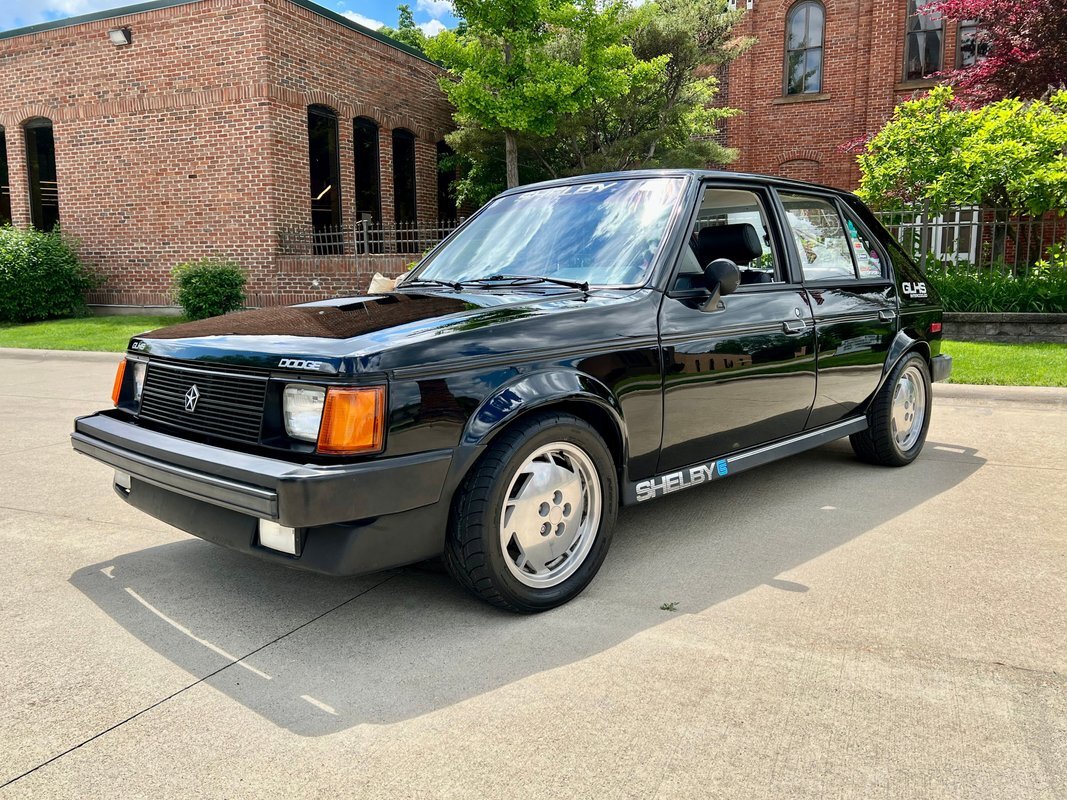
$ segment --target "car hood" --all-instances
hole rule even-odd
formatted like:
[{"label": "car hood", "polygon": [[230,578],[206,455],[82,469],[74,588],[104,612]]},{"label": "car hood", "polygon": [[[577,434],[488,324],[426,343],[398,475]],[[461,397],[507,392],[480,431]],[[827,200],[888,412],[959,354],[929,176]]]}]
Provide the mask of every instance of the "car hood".
[{"label": "car hood", "polygon": [[534,346],[551,330],[559,337],[560,327],[543,325],[544,318],[558,316],[585,317],[591,309],[614,305],[636,294],[631,291],[563,292],[476,291],[460,293],[431,292],[421,293],[402,292],[331,300],[295,306],[264,308],[170,326],[133,337],[129,348],[156,357],[276,369],[282,359],[318,361],[319,371],[340,374],[375,371],[448,361],[466,356],[514,353]]}]

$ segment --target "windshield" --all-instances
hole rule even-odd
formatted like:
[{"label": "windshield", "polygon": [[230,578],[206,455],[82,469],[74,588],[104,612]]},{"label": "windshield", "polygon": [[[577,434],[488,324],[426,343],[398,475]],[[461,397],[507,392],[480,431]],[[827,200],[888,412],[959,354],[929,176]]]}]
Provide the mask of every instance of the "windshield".
[{"label": "windshield", "polygon": [[499,275],[544,277],[601,285],[635,285],[643,282],[663,240],[671,214],[684,190],[685,178],[651,178],[618,180],[551,187],[498,198],[492,202],[412,277],[420,281],[465,282]]}]

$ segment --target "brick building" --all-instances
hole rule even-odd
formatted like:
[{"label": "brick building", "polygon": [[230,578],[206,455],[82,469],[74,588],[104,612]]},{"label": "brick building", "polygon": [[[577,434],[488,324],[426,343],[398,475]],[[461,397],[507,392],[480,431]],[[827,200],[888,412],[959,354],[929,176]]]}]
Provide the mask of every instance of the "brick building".
[{"label": "brick building", "polygon": [[730,66],[724,82],[724,102],[745,112],[727,123],[726,142],[741,152],[732,168],[819,182],[843,188],[855,188],[860,178],[854,155],[842,146],[881,129],[898,103],[936,84],[935,73],[971,63],[982,56],[973,25],[957,24],[923,12],[928,0],[734,0],[735,5],[749,8],[737,32],[758,38],[758,43]]},{"label": "brick building", "polygon": [[[410,49],[305,0],[161,0],[151,3],[0,33],[0,216],[19,226],[60,227],[78,239],[84,260],[109,278],[91,300],[98,303],[142,306],[167,305],[170,268],[190,258],[220,255],[236,258],[249,272],[249,303],[256,305],[292,302],[352,291],[365,285],[367,272],[395,269],[413,258],[394,240],[381,240],[381,231],[396,225],[421,225],[453,216],[437,165],[442,137],[451,127],[451,109],[437,85],[438,68]],[[360,221],[379,233],[379,241],[360,250],[352,247],[350,233]],[[313,231],[328,235],[303,250],[285,244]],[[329,233],[342,237],[325,256]]]}]

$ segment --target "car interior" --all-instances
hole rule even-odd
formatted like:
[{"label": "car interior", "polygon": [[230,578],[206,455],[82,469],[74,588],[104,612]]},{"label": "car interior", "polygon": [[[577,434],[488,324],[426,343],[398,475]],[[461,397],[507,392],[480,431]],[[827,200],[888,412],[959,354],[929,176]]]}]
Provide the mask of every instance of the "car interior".
[{"label": "car interior", "polygon": [[758,196],[752,191],[708,187],[705,192],[694,228],[687,247],[683,250],[680,267],[673,286],[674,291],[682,291],[705,288],[703,274],[706,267],[715,259],[728,259],[737,264],[740,274],[740,286],[780,282],[779,274],[776,269],[764,211]]}]

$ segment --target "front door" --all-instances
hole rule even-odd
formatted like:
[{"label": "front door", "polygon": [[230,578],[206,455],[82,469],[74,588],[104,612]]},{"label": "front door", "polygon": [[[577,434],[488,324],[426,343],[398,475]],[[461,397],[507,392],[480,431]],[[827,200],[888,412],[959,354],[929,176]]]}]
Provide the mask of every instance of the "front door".
[{"label": "front door", "polygon": [[[770,223],[768,194],[763,189],[708,185],[704,191],[692,235],[660,312],[660,335],[664,368],[663,435],[659,472],[663,472],[799,433],[803,430],[815,396],[814,320],[804,288],[790,280],[782,241]],[[704,308],[709,294],[701,289],[701,269],[716,258],[727,258],[739,264],[742,282],[736,292],[721,299],[716,309]]]},{"label": "front door", "polygon": [[858,219],[832,196],[781,192],[780,198],[799,259],[804,284],[814,316],[817,344],[818,392],[806,427],[815,428],[855,415],[866,404],[876,390],[881,377],[886,356],[897,331],[897,299],[887,256]]}]

